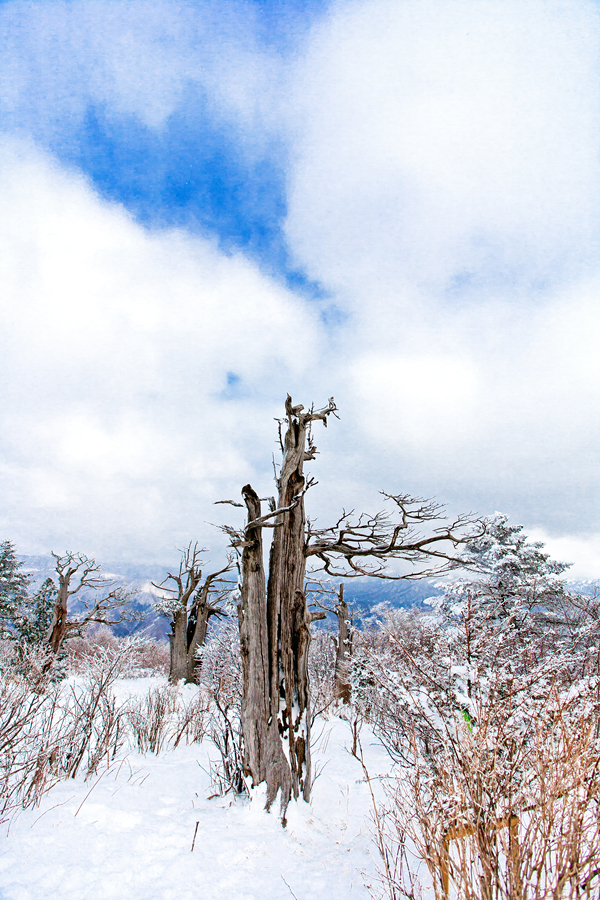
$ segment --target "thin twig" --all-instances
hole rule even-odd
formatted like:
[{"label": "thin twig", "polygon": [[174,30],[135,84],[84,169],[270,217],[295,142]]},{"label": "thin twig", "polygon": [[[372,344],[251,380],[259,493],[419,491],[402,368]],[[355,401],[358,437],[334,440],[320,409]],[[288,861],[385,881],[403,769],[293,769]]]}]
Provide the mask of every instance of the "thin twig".
[{"label": "thin twig", "polygon": [[284,882],[288,888],[294,900],[299,900],[282,874],[281,877]]}]

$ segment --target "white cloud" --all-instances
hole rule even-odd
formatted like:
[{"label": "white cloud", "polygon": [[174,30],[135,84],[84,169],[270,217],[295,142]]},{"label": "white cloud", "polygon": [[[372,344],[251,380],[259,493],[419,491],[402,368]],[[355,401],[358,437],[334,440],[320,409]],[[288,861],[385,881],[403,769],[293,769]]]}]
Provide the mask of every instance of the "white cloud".
[{"label": "white cloud", "polygon": [[582,536],[578,535],[559,537],[535,528],[530,535],[530,539],[542,541],[545,545],[545,549],[554,559],[572,564],[569,569],[565,572],[564,577],[571,580],[588,580],[597,581],[600,570],[600,534]]},{"label": "white cloud", "polygon": [[[233,124],[234,151],[249,154],[274,138],[287,146],[287,237],[298,264],[330,290],[332,304],[348,317],[324,333],[312,308],[276,285],[241,255],[225,256],[214,244],[179,231],[150,232],[138,227],[122,209],[99,201],[85,180],[27,145],[5,140],[0,178],[4,351],[1,363],[4,406],[0,474],[6,499],[4,529],[23,549],[76,548],[105,555],[121,546],[128,557],[163,556],[191,536],[214,542],[204,524],[216,496],[233,496],[248,478],[269,482],[264,449],[274,446],[269,424],[287,390],[306,403],[335,393],[343,418],[318,439],[323,451],[313,469],[321,484],[308,503],[322,523],[343,505],[377,509],[377,488],[440,496],[459,509],[502,510],[527,526],[569,542],[589,561],[585,534],[598,532],[598,298],[600,33],[596,5],[586,0],[406,0],[338,1],[314,29],[292,67],[260,44],[249,4],[83,1],[4,4],[6,77],[0,89],[4,121],[46,139],[72,139],[68,121],[81,122],[91,101],[113,117],[134,115],[145,127],[160,130],[177,108],[201,97],[213,122]],[[238,395],[226,385],[229,371],[240,379]]]},{"label": "white cloud", "polygon": [[399,3],[392,0],[338,3],[330,19],[319,27],[300,70],[296,94],[300,123],[295,131],[287,232],[294,251],[312,276],[346,289],[359,303],[379,292],[387,302],[406,282],[428,292],[450,291],[471,281],[479,299],[509,287],[532,287],[589,264],[598,251],[598,202],[600,198],[598,90],[599,26],[595,3],[498,0],[492,2],[431,0]]},{"label": "white cloud", "polygon": [[600,404],[597,350],[599,335],[600,137],[600,27],[596,5],[589,2],[516,2],[355,0],[334,5],[330,18],[315,29],[306,56],[299,65],[290,126],[294,139],[290,162],[287,235],[298,262],[329,287],[350,316],[338,344],[338,363],[345,372],[338,394],[343,410],[360,432],[357,482],[372,483],[375,470],[382,487],[437,495],[459,509],[503,510],[529,528],[537,525],[553,536],[597,531],[599,526],[598,453],[600,438],[595,412]]},{"label": "white cloud", "polygon": [[165,0],[78,0],[74,2],[56,0],[35,4],[22,0],[13,0],[0,8],[0,35],[3,45],[3,63],[0,75],[0,103],[5,125],[28,129],[39,138],[69,141],[71,129],[81,124],[91,104],[111,117],[133,116],[145,127],[161,131],[174,111],[193,96],[206,104],[205,115],[217,123],[233,125],[247,152],[264,141],[264,133],[272,130],[270,110],[282,65],[278,55],[261,42],[252,5],[234,0],[220,0],[218,6],[210,2],[172,2]]},{"label": "white cloud", "polygon": [[[184,535],[211,534],[204,523],[213,500],[238,489],[268,459],[260,460],[261,446],[252,452],[252,444],[277,411],[288,387],[303,379],[318,355],[321,337],[317,316],[240,255],[224,256],[213,243],[175,231],[150,233],[138,226],[118,207],[100,201],[81,177],[61,169],[49,158],[25,145],[3,142],[0,175],[0,235],[3,293],[3,356],[2,473],[6,500],[3,527],[24,548],[83,546],[95,541],[104,553],[116,553],[122,541],[130,553],[149,556],[168,552]],[[228,385],[229,372],[237,379],[237,392]]]}]

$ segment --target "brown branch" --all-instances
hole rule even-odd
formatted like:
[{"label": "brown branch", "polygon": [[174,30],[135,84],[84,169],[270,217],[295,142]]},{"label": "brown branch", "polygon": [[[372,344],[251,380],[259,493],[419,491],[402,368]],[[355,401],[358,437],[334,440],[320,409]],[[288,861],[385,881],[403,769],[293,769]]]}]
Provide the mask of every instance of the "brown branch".
[{"label": "brown branch", "polygon": [[[344,511],[334,526],[314,531],[309,523],[305,552],[307,557],[315,556],[322,563],[315,571],[323,571],[334,577],[354,577],[367,576],[390,580],[413,579],[444,574],[466,564],[458,549],[485,532],[485,524],[482,520],[468,516],[462,516],[433,528],[428,535],[418,531],[417,526],[441,520],[444,508],[430,501],[403,495],[392,495],[381,492],[386,498],[395,502],[400,511],[400,521],[393,522],[389,513],[381,511],[373,515],[362,514],[357,521],[352,522],[352,514]],[[392,559],[420,565],[418,570],[398,575],[390,574],[386,567]]]}]

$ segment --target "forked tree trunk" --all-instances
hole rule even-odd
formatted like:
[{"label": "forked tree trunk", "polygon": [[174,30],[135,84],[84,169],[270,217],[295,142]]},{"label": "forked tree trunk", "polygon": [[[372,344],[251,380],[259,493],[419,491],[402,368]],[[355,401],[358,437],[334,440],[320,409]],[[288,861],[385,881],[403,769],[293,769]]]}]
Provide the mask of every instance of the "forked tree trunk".
[{"label": "forked tree trunk", "polygon": [[209,619],[212,612],[204,596],[196,607],[188,620],[187,631],[187,657],[185,683],[200,684],[201,661],[196,657],[198,650],[205,645],[207,635]]},{"label": "forked tree trunk", "polygon": [[[241,721],[244,740],[244,771],[252,780],[254,786],[267,781],[267,807],[271,806],[280,789],[283,817],[291,795],[291,781],[290,768],[284,753],[278,727],[277,714],[271,715],[272,705],[269,692],[269,658],[266,595],[266,583],[263,559],[262,527],[247,528],[242,556],[242,602],[238,608],[243,682]],[[242,492],[247,507],[249,523],[261,516],[260,499],[248,484]]]},{"label": "forked tree trunk", "polygon": [[47,641],[53,653],[58,654],[68,631],[68,616],[69,584],[70,574],[65,578],[59,578],[59,585],[55,603],[53,617],[51,621],[47,635]]},{"label": "forked tree trunk", "polygon": [[[243,676],[242,728],[244,737],[246,770],[255,784],[267,780],[267,806],[271,805],[280,790],[283,819],[290,796],[310,798],[311,777],[308,657],[311,617],[308,611],[304,592],[305,562],[304,461],[314,457],[314,449],[308,441],[308,426],[315,418],[326,422],[326,416],[335,409],[333,403],[324,411],[302,413],[303,406],[293,407],[289,395],[285,406],[288,425],[284,440],[282,465],[278,481],[278,514],[262,516],[259,498],[248,484],[242,492],[248,511],[248,521],[243,540],[240,629]],[[262,531],[267,519],[274,530],[270,553],[268,583],[266,587],[263,559]],[[260,525],[251,524],[262,517]]]},{"label": "forked tree trunk", "polygon": [[[178,574],[168,574],[163,582],[153,585],[171,596],[163,599],[168,600],[167,613],[171,619],[169,681],[174,684],[183,679],[188,683],[199,683],[201,664],[197,657],[197,650],[205,643],[209,620],[212,615],[221,615],[224,611],[217,605],[211,602],[211,592],[217,593],[217,602],[227,591],[218,589],[214,592],[214,586],[227,582],[221,576],[231,568],[231,561],[222,569],[207,576],[201,585],[202,573],[198,546],[190,544],[187,549],[183,551]],[[169,583],[175,586],[170,588]]]}]

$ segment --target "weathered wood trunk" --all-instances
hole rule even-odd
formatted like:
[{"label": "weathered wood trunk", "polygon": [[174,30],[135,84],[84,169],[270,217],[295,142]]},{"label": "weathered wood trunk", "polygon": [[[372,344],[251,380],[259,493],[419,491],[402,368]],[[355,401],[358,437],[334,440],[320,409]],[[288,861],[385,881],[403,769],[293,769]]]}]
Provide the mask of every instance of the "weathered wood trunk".
[{"label": "weathered wood trunk", "polygon": [[[169,573],[163,582],[153,585],[171,596],[163,597],[167,605],[163,612],[171,618],[170,653],[170,666],[169,679],[172,684],[184,679],[186,683],[199,683],[201,664],[197,657],[197,650],[205,643],[210,616],[224,614],[218,604],[227,590],[219,588],[215,591],[215,586],[224,584],[227,580],[220,577],[232,567],[230,558],[224,568],[207,576],[201,585],[202,573],[198,545],[191,544],[183,551],[178,573],[174,574]],[[212,593],[218,594],[216,604],[211,602]]]},{"label": "weathered wood trunk", "polygon": [[338,599],[335,607],[335,611],[338,622],[338,633],[336,641],[335,688],[336,698],[347,704],[351,702],[350,661],[352,649],[352,638],[351,619],[348,606],[344,599],[344,585],[340,584]]},{"label": "weathered wood trunk", "polygon": [[267,607],[269,646],[269,679],[270,713],[279,723],[279,730],[287,746],[293,795],[296,799],[301,793],[308,801],[311,787],[311,778],[308,658],[310,637],[309,620],[304,591],[305,565],[305,516],[303,492],[305,485],[303,466],[305,460],[307,432],[307,416],[295,415],[289,397],[286,406],[288,425],[284,442],[284,453],[278,483],[278,508],[288,509],[277,518],[270,556]]},{"label": "weathered wood trunk", "polygon": [[[266,585],[263,557],[262,527],[247,527],[242,557],[242,599],[238,609],[243,680],[241,721],[244,740],[244,773],[251,778],[253,786],[267,781],[267,807],[271,806],[280,790],[283,817],[291,794],[291,778],[289,765],[284,753],[279,733],[277,715],[270,714],[272,705],[269,692],[269,656],[267,620]],[[242,491],[248,512],[248,521],[251,522],[261,517],[260,499],[248,484]]]},{"label": "weathered wood trunk", "polygon": [[54,612],[52,620],[50,624],[46,639],[53,653],[58,654],[67,633],[69,590],[69,574],[68,578],[59,578],[59,585],[54,608]]},{"label": "weathered wood trunk", "polygon": [[187,657],[185,683],[200,684],[201,664],[196,652],[205,645],[211,611],[206,597],[207,591],[206,586],[200,599],[189,618],[187,628]]},{"label": "weathered wood trunk", "polygon": [[169,683],[174,684],[186,677],[187,669],[187,641],[186,637],[187,621],[187,612],[186,608],[182,606],[174,615],[171,625],[172,632],[169,636],[170,642],[170,662]]},{"label": "weathered wood trunk", "polygon": [[[267,808],[280,791],[283,821],[290,796],[310,798],[311,778],[308,658],[311,616],[308,612],[304,590],[306,547],[306,526],[304,506],[305,480],[302,465],[317,452],[309,436],[309,423],[317,419],[326,423],[327,416],[336,409],[333,400],[324,410],[303,412],[303,406],[293,407],[289,395],[286,402],[287,430],[282,444],[283,458],[277,484],[279,501],[263,516],[260,501],[254,490],[248,484],[242,492],[249,516],[243,539],[237,535],[234,546],[243,547],[241,598],[239,613],[243,681],[242,724],[245,748],[244,765],[254,784],[267,780]],[[274,530],[270,552],[268,584],[264,573],[262,529],[271,526]]]}]

